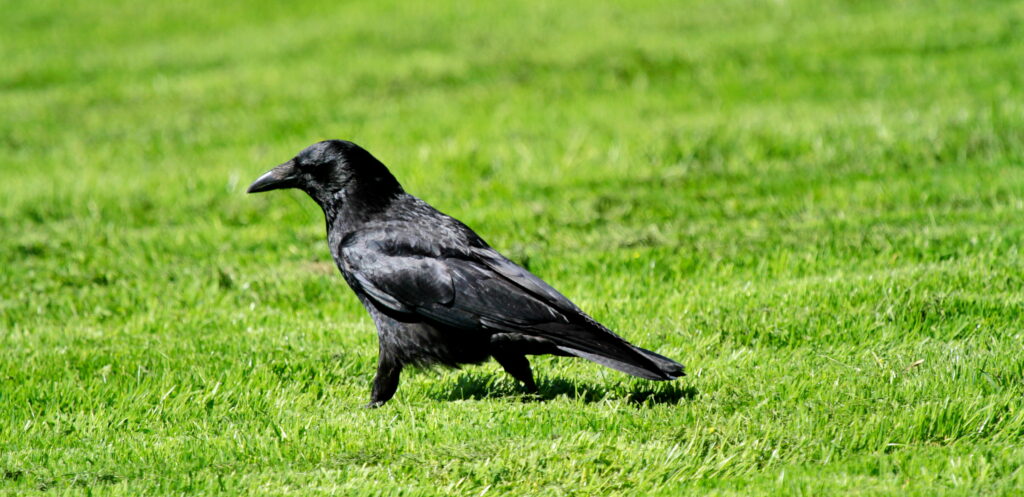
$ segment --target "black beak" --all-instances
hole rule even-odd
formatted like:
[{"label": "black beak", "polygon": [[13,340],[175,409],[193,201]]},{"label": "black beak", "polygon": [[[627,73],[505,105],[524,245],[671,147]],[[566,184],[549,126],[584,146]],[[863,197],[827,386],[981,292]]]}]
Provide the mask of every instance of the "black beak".
[{"label": "black beak", "polygon": [[298,173],[295,166],[294,161],[289,161],[272,169],[253,182],[247,189],[247,193],[255,193],[284,188],[291,188],[297,186]]}]

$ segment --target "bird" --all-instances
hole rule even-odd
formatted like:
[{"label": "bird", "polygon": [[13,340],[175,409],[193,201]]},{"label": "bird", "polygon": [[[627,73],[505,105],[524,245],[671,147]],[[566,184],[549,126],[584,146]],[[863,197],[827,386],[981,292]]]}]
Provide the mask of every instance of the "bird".
[{"label": "bird", "polygon": [[289,188],[305,191],[321,208],[325,216],[329,251],[342,275],[372,319],[377,329],[379,354],[368,408],[380,407],[395,396],[403,368],[478,364],[492,358],[530,394],[538,391],[527,355],[549,355],[579,357],[640,378],[665,381],[685,376],[684,367],[676,361],[630,343],[582,311],[574,303],[538,277],[495,250],[466,225],[405,191],[385,165],[363,148],[347,140],[325,140],[306,147],[293,158],[269,170],[248,187],[247,194]]}]

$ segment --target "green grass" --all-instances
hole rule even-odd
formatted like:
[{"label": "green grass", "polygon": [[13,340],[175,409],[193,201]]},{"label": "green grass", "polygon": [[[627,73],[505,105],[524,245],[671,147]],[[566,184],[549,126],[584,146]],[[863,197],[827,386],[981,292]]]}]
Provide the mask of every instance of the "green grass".
[{"label": "green grass", "polygon": [[[1024,486],[1024,166],[1024,6],[1013,2],[707,1],[695,2],[551,2],[535,5],[266,3],[222,6],[203,2],[13,2],[0,15],[0,428],[0,494],[143,495],[202,493],[384,495],[1017,495]],[[364,410],[377,355],[373,325],[330,263],[319,208],[297,192],[244,196],[247,182],[314,141],[351,138],[386,162],[408,190],[463,221],[631,341],[685,362],[691,375],[671,384],[643,382],[581,360],[537,358],[540,399],[525,397],[496,364],[406,374],[396,399],[380,410]]]}]

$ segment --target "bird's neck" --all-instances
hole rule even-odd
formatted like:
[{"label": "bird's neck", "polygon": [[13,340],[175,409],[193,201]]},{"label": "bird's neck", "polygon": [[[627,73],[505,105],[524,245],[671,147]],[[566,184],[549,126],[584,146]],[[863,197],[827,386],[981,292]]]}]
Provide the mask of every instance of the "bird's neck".
[{"label": "bird's neck", "polygon": [[356,230],[363,225],[386,214],[389,208],[405,194],[400,185],[391,178],[391,181],[357,180],[351,181],[338,191],[328,194],[325,198],[317,199],[324,212],[329,231],[348,233]]}]

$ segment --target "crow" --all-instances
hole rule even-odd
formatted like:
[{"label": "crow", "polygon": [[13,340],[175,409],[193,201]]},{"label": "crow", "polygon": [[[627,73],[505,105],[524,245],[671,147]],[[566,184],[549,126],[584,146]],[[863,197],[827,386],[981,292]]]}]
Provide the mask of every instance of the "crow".
[{"label": "crow", "polygon": [[362,147],[345,140],[327,140],[309,146],[292,159],[268,171],[249,186],[247,194],[291,187],[305,192],[324,210],[329,248],[337,267],[376,325],[379,342],[378,365],[368,407],[379,407],[391,399],[397,390],[400,374],[404,366],[460,365],[480,363],[492,357],[529,392],[537,392],[527,355],[548,354],[579,357],[648,380],[671,380],[684,375],[683,366],[665,356],[634,346],[595,320],[548,284],[493,249],[469,227],[406,192],[385,166]]}]

